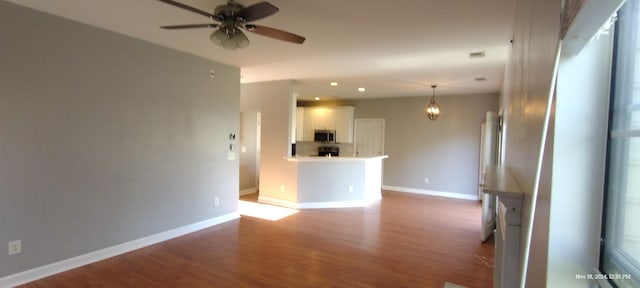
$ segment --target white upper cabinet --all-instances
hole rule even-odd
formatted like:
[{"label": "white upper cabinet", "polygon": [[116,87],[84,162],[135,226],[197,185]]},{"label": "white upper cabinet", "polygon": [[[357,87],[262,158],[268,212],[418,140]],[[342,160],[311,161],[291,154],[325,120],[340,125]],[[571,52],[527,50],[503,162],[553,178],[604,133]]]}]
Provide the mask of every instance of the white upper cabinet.
[{"label": "white upper cabinet", "polygon": [[296,135],[296,142],[301,141],[303,141],[304,133],[304,108],[302,107],[297,107],[296,110],[296,127],[295,131]]},{"label": "white upper cabinet", "polygon": [[348,106],[342,106],[338,107],[298,107],[296,113],[296,141],[314,141],[314,131],[319,129],[324,130],[336,130],[336,142],[341,143],[353,143],[353,137],[354,107]]},{"label": "white upper cabinet", "polygon": [[354,107],[348,106],[343,106],[334,108],[335,127],[336,133],[336,142],[341,143],[353,143],[354,119]]}]

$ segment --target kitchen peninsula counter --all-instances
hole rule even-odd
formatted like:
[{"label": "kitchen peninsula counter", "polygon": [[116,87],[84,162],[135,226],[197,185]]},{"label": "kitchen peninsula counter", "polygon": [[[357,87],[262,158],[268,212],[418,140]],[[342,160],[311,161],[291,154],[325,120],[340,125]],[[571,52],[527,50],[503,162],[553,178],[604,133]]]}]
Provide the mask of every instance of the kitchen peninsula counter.
[{"label": "kitchen peninsula counter", "polygon": [[286,157],[286,160],[296,166],[296,173],[295,201],[279,199],[275,197],[259,197],[259,202],[284,206],[300,209],[321,208],[364,207],[381,199],[382,173],[382,160],[389,157],[386,155],[367,157],[335,157],[304,156]]},{"label": "kitchen peninsula counter", "polygon": [[295,156],[285,158],[289,161],[296,162],[317,162],[332,161],[336,162],[345,161],[364,161],[371,160],[388,158],[388,155],[384,155],[380,156],[362,157],[357,157],[331,156],[333,157],[325,156]]}]

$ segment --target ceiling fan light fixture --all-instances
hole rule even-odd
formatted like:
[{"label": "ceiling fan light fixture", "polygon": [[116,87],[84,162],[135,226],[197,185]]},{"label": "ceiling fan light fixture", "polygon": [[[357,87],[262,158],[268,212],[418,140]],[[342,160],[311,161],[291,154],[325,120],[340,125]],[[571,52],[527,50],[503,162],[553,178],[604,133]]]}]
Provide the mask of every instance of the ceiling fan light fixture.
[{"label": "ceiling fan light fixture", "polygon": [[206,28],[219,28],[210,35],[210,39],[216,44],[228,50],[234,50],[246,47],[250,44],[247,37],[240,29],[244,29],[249,32],[276,39],[297,44],[301,44],[305,41],[304,37],[285,31],[265,26],[254,25],[249,23],[272,15],[279,11],[277,7],[265,1],[260,2],[249,6],[245,6],[233,0],[228,0],[227,4],[220,5],[216,7],[213,13],[208,12],[179,2],[174,0],[157,0],[159,1],[200,15],[205,16],[211,20],[220,23],[193,24],[161,26],[161,28],[170,30],[181,29]]},{"label": "ceiling fan light fixture", "polygon": [[248,46],[249,44],[249,40],[247,36],[240,30],[239,29],[235,29],[235,32],[232,38],[231,39],[235,44],[236,49],[239,48],[244,48]]},{"label": "ceiling fan light fixture", "polygon": [[243,32],[236,28],[229,29],[221,28],[213,32],[210,36],[211,41],[227,50],[234,50],[247,47],[249,45],[249,41],[247,37]]},{"label": "ceiling fan light fixture", "polygon": [[211,41],[217,45],[221,46],[224,44],[222,44],[225,39],[228,38],[225,32],[220,29],[216,29],[210,36]]}]

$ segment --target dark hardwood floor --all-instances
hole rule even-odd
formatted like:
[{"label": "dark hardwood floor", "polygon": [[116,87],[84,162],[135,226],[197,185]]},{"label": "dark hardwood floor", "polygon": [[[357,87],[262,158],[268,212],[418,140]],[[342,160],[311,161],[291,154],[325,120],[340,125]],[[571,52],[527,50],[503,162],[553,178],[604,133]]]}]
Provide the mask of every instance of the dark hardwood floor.
[{"label": "dark hardwood floor", "polygon": [[278,221],[271,221],[247,217],[154,245],[27,284],[22,287],[443,287],[445,281],[468,287],[492,287],[493,242],[481,243],[479,237],[481,207],[478,202],[391,192],[386,192],[379,203],[363,208],[302,210],[298,213]]},{"label": "dark hardwood floor", "polygon": [[259,193],[256,192],[256,193],[247,194],[239,197],[239,199],[243,201],[256,202],[258,202]]}]

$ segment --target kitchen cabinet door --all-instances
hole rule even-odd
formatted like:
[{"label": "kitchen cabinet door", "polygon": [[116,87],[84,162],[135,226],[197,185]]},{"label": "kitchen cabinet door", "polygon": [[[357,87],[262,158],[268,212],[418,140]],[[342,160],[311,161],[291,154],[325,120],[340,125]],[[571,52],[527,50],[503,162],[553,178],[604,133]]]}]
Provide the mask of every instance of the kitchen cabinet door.
[{"label": "kitchen cabinet door", "polygon": [[296,134],[296,142],[300,141],[304,141],[304,110],[306,110],[302,107],[297,107],[296,110],[296,122],[295,120],[296,126],[295,130]]},{"label": "kitchen cabinet door", "polygon": [[313,110],[316,108],[312,107],[305,107],[303,113],[303,141],[314,141],[315,120]]},{"label": "kitchen cabinet door", "polygon": [[335,108],[334,113],[336,136],[337,142],[342,143],[353,143],[353,131],[354,107],[345,106]]},{"label": "kitchen cabinet door", "polygon": [[328,129],[333,130],[335,129],[334,109],[325,107],[304,107],[304,120],[303,137],[304,141],[313,141],[314,137],[314,131],[319,129],[324,130]]},{"label": "kitchen cabinet door", "polygon": [[313,112],[314,129],[329,130],[334,130],[336,126],[335,125],[335,109],[333,108],[318,107],[314,107]]},{"label": "kitchen cabinet door", "polygon": [[340,107],[300,107],[301,111],[297,111],[297,117],[303,120],[296,122],[303,127],[297,127],[296,131],[301,131],[302,138],[296,138],[300,141],[314,141],[314,130],[336,130],[336,142],[343,143],[353,143],[353,129],[354,107],[346,106]]}]

